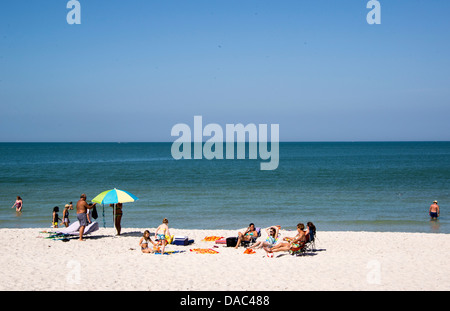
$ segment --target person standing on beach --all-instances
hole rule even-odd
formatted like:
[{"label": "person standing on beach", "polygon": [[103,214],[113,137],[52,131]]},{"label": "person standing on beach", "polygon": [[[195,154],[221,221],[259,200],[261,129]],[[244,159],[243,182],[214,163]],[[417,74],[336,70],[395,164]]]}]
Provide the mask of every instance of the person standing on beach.
[{"label": "person standing on beach", "polygon": [[[69,213],[70,205],[68,204],[66,204],[64,209],[63,212],[63,222],[66,228],[67,227],[68,227],[70,223],[69,217]],[[73,210],[73,207],[72,208]]]},{"label": "person standing on beach", "polygon": [[16,207],[16,212],[20,212],[22,211],[23,201],[21,197],[19,196],[17,196],[17,198],[13,206],[12,207],[12,208]]},{"label": "person standing on beach", "polygon": [[158,239],[162,246],[161,252],[162,256],[164,253],[165,247],[167,243],[166,235],[169,236],[170,236],[170,234],[168,224],[168,219],[164,218],[163,221],[163,223],[156,229],[155,233],[155,237]]},{"label": "person standing on beach", "polygon": [[52,227],[54,228],[58,228],[58,220],[61,220],[58,215],[59,209],[58,205],[57,207],[56,205],[53,209],[52,218]]},{"label": "person standing on beach", "polygon": [[83,242],[83,236],[84,230],[87,225],[87,211],[88,209],[92,209],[96,204],[96,203],[89,205],[86,201],[86,194],[83,193],[78,201],[76,205],[77,214],[77,218],[80,223],[79,236],[79,240]]},{"label": "person standing on beach", "polygon": [[117,235],[120,235],[121,233],[121,221],[123,213],[122,207],[123,209],[123,205],[122,203],[118,203],[116,204],[110,204],[111,208],[112,206],[114,210],[113,211],[114,219],[113,219],[115,227],[117,231]]},{"label": "person standing on beach", "polygon": [[436,220],[440,215],[440,210],[437,199],[436,201],[435,199],[429,209],[429,214],[432,220]]}]

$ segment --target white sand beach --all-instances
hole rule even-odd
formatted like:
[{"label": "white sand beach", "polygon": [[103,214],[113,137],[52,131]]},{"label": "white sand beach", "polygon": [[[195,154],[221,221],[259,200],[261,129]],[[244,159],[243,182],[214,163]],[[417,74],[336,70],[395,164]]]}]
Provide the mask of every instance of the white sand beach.
[{"label": "white sand beach", "polygon": [[[168,245],[167,250],[180,250],[185,252],[168,255],[142,254],[138,242],[145,229],[123,228],[121,236],[115,237],[113,228],[100,228],[83,242],[77,241],[75,236],[68,242],[46,239],[47,235],[39,232],[47,229],[0,229],[0,250],[1,254],[0,273],[0,290],[109,290],[208,291],[213,290],[226,291],[231,290],[282,291],[319,290],[450,290],[450,261],[448,254],[450,247],[450,235],[444,234],[353,232],[318,232],[317,251],[307,255],[298,257],[279,252],[272,258],[268,258],[261,248],[254,254],[244,254],[244,248],[235,249],[220,245],[214,248],[215,243],[202,241],[205,236],[235,236],[239,230],[193,230],[171,229],[171,234],[188,236],[196,242],[188,246]],[[196,248],[213,248],[217,254],[197,254],[189,250]],[[293,236],[296,232],[281,230],[282,236]],[[153,233],[156,228],[147,228]],[[264,232],[259,239],[265,239]]]}]

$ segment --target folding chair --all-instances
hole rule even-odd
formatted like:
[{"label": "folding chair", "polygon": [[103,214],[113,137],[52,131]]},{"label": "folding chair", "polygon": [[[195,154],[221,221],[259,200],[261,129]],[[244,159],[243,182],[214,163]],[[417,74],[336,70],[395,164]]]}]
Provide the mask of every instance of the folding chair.
[{"label": "folding chair", "polygon": [[249,241],[241,241],[241,246],[247,247],[251,246],[256,242],[257,238],[261,236],[261,228],[259,227],[257,227],[255,228],[258,234],[256,237],[252,237]]}]

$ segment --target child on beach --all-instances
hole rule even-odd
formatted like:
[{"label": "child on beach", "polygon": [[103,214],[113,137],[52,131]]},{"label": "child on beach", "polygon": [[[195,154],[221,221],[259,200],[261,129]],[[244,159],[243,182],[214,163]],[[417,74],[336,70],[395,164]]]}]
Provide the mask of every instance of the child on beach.
[{"label": "child on beach", "polygon": [[141,248],[142,253],[153,253],[153,250],[148,246],[150,242],[151,243],[155,246],[158,244],[154,242],[153,242],[151,238],[150,237],[150,232],[147,230],[145,230],[142,238],[140,239],[139,244],[139,245]]},{"label": "child on beach", "polygon": [[161,254],[164,254],[164,250],[167,243],[166,236],[170,236],[170,234],[168,226],[168,221],[165,217],[163,220],[163,223],[156,229],[155,236],[158,239],[162,246],[161,250]]},{"label": "child on beach", "polygon": [[60,207],[56,206],[53,208],[52,221],[52,227],[54,228],[58,228],[58,220],[62,220],[58,217],[59,208]]}]

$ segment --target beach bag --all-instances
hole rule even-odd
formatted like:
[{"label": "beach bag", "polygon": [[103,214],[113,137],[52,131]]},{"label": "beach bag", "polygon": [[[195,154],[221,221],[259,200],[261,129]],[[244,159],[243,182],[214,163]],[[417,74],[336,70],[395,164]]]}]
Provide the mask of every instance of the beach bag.
[{"label": "beach bag", "polygon": [[227,247],[235,247],[238,239],[237,237],[229,237],[227,238],[226,239],[226,243]]},{"label": "beach bag", "polygon": [[91,215],[93,219],[97,219],[98,217],[98,213],[96,209],[96,207],[95,205],[92,209]]}]

